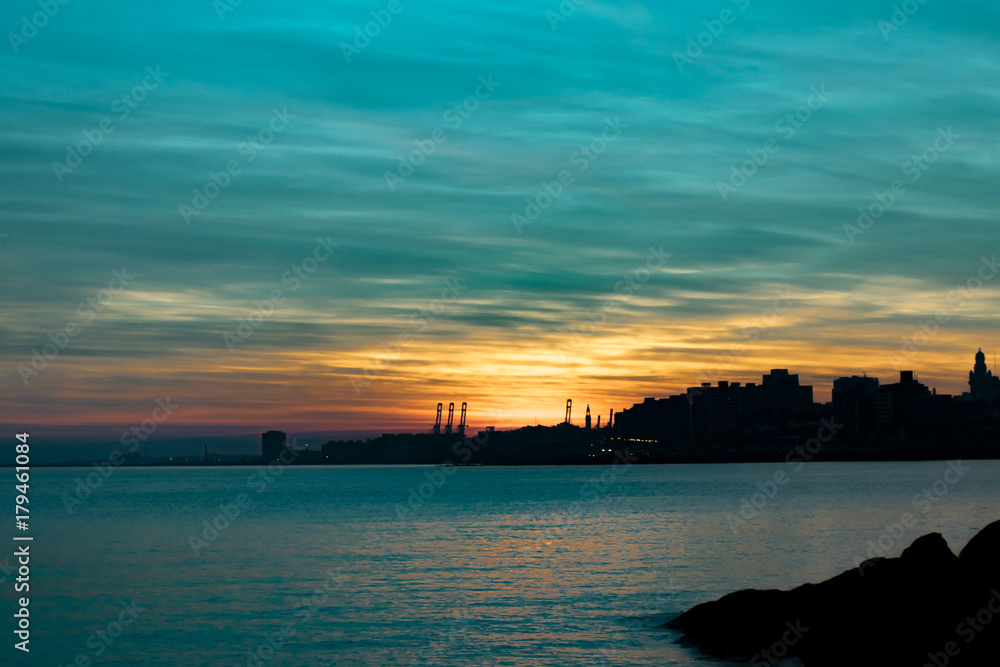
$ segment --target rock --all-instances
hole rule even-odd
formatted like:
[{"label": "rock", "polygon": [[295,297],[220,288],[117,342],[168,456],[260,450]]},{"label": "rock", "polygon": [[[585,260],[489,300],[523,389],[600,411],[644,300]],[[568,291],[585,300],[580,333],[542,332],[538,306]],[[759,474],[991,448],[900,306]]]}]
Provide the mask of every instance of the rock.
[{"label": "rock", "polygon": [[959,558],[964,572],[974,580],[978,580],[988,588],[1000,585],[1000,520],[984,528],[972,538],[961,552]]},{"label": "rock", "polygon": [[[985,527],[963,550],[961,556],[955,556],[939,532],[918,537],[898,558],[875,558],[824,582],[800,586],[790,590],[742,590],[692,608],[666,625],[683,633],[681,643],[718,658],[750,660],[754,667],[776,664],[780,659],[796,657],[807,667],[841,666],[968,667],[997,663],[997,637],[1000,633],[1000,593],[996,589],[1000,572],[1000,520]],[[988,606],[995,592],[995,612]]]}]

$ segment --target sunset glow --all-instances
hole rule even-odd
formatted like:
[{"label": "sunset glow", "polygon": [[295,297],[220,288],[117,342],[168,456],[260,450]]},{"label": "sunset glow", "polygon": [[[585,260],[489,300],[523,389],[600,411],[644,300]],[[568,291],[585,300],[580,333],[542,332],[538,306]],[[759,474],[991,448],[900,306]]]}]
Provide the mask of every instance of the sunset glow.
[{"label": "sunset glow", "polygon": [[[0,269],[3,283],[3,421],[71,433],[84,424],[112,434],[142,418],[159,396],[183,405],[164,427],[200,433],[427,431],[438,402],[468,402],[471,427],[559,423],[567,399],[597,415],[717,380],[756,381],[771,368],[788,368],[827,402],[835,377],[866,373],[892,382],[905,367],[941,393],[961,394],[978,347],[992,368],[1000,318],[996,260],[998,17],[984,4],[958,24],[928,4],[915,21],[886,33],[863,2],[819,8],[733,7],[736,24],[694,57],[685,49],[703,28],[704,9],[582,6],[563,21],[528,3],[481,6],[475,15],[441,6],[407,9],[365,48],[352,47],[355,28],[370,20],[368,4],[239,6],[221,20],[209,2],[143,8],[143,26],[122,34],[107,30],[105,14],[82,6],[0,58],[6,73]],[[101,49],[82,59],[72,45],[89,34],[107,34]],[[105,118],[114,128],[87,145]],[[270,25],[295,34],[294,49]]]}]

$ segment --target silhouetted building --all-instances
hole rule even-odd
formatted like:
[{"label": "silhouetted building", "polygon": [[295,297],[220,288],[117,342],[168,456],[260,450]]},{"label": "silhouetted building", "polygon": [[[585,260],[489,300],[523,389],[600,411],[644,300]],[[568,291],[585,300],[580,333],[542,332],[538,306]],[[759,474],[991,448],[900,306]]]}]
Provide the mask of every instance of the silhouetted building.
[{"label": "silhouetted building", "polygon": [[876,395],[876,428],[878,433],[885,438],[898,442],[928,440],[941,433],[949,425],[951,413],[951,395],[940,395],[915,379],[912,371],[901,371],[899,383],[881,386]]},{"label": "silhouetted building", "polygon": [[286,432],[271,430],[262,434],[262,459],[264,463],[269,463],[279,458],[282,452],[287,446]]},{"label": "silhouetted building", "polygon": [[719,381],[716,387],[704,382],[700,388],[689,388],[687,395],[690,401],[690,426],[691,436],[697,441],[731,439],[736,435],[738,413],[736,395],[746,389],[738,383],[731,384],[727,381]]},{"label": "silhouetted building", "polygon": [[762,384],[748,383],[744,385],[720,380],[714,388],[710,383],[703,383],[701,387],[692,387],[687,390],[687,399],[691,407],[690,420],[691,437],[698,442],[736,441],[753,432],[780,430],[793,420],[810,418],[813,408],[812,398],[813,386],[799,385],[799,376],[790,374],[786,369],[772,369],[770,374],[764,374]]},{"label": "silhouetted building", "polygon": [[686,443],[690,437],[690,410],[686,395],[676,395],[665,399],[645,398],[643,402],[635,404],[630,408],[618,412],[614,417],[614,432],[618,438],[631,442],[654,443],[663,447],[675,447]]},{"label": "silhouetted building", "polygon": [[969,372],[969,394],[971,398],[987,400],[991,400],[1000,396],[1000,377],[994,376],[991,371],[987,368],[985,361],[985,355],[980,347],[975,357],[975,364],[973,370]]},{"label": "silhouetted building", "polygon": [[[789,451],[800,451],[804,443],[821,441],[824,455],[867,458],[872,454],[901,459],[940,455],[989,458],[1000,451],[1000,381],[987,369],[981,349],[969,378],[970,392],[955,400],[918,382],[912,371],[902,371],[896,384],[881,384],[877,377],[838,377],[833,383],[832,404],[813,404],[813,387],[799,383],[799,376],[784,369],[772,369],[759,384],[721,381],[688,388],[685,393],[661,399],[649,397],[616,414],[613,409],[603,430],[599,416],[593,429],[589,404],[586,409],[583,429],[572,424],[572,400],[567,400],[565,421],[555,426],[531,426],[511,431],[479,430],[476,439],[465,437],[467,404],[463,402],[456,434],[454,428],[454,403],[450,403],[447,424],[442,428],[442,406],[439,402],[433,432],[388,434],[362,441],[329,441],[315,457],[297,451],[296,463],[489,465],[603,463],[618,457],[628,461],[743,460],[786,460]],[[264,460],[278,458],[287,447],[285,433],[270,430],[261,437]]]},{"label": "silhouetted building", "polygon": [[855,439],[861,437],[874,437],[876,429],[876,404],[879,387],[879,379],[866,376],[840,377],[833,382],[832,398],[833,410],[836,421],[845,427],[845,435]]},{"label": "silhouetted building", "polygon": [[811,386],[804,386],[799,384],[799,375],[790,373],[785,369],[772,369],[770,374],[764,374],[761,386],[762,407],[765,414],[778,422],[783,422],[808,414],[811,410],[813,399],[813,390]]}]

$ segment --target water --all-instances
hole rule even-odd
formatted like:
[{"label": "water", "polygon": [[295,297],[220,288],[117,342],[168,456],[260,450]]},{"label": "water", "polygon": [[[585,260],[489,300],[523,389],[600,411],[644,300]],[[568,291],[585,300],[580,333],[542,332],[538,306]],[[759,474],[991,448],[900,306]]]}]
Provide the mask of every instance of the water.
[{"label": "water", "polygon": [[[177,665],[680,665],[711,664],[675,643],[678,635],[659,626],[691,605],[746,587],[788,587],[838,574],[879,541],[894,556],[917,535],[940,530],[956,551],[984,524],[999,518],[1000,461],[962,463],[970,469],[946,475],[948,463],[820,463],[797,469],[784,464],[489,468],[377,467],[301,467],[265,478],[260,468],[117,469],[70,515],[65,504],[88,469],[37,469],[32,472],[31,664]],[[2,664],[30,664],[12,646],[12,621],[7,613]],[[201,533],[227,504],[238,509],[241,492],[251,504],[232,519],[218,519],[219,532]],[[734,530],[726,514],[738,514],[744,497],[763,506]],[[898,540],[889,533],[907,511],[918,521]],[[2,585],[4,609],[14,609],[11,575]],[[785,485],[766,485],[780,469],[789,476]]]}]

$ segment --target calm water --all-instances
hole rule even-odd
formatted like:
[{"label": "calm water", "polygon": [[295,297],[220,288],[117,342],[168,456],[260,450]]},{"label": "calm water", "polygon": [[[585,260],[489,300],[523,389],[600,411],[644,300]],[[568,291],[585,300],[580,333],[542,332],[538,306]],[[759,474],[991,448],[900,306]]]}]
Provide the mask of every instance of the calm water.
[{"label": "calm water", "polygon": [[[710,665],[674,643],[677,636],[658,625],[692,605],[744,587],[786,587],[829,577],[847,568],[879,537],[894,556],[917,535],[940,530],[957,551],[981,526],[1000,517],[1000,462],[965,462],[970,470],[945,477],[948,463],[813,464],[798,470],[784,464],[507,468],[292,468],[267,480],[255,468],[116,469],[71,516],[65,505],[86,469],[38,469],[32,472],[32,665],[71,665],[82,656],[97,665],[580,665]],[[727,518],[779,469],[790,478],[745,524],[733,530]],[[237,505],[241,492],[253,503],[215,534],[202,535],[205,520],[217,519],[221,505]],[[916,515],[918,523],[895,545],[883,526],[897,522],[905,511]],[[2,664],[30,664],[12,647],[12,625],[1,629],[8,642],[0,651]],[[10,575],[2,585],[4,609],[14,609]],[[926,487],[934,500],[913,501]],[[193,551],[190,536],[208,538]]]}]

